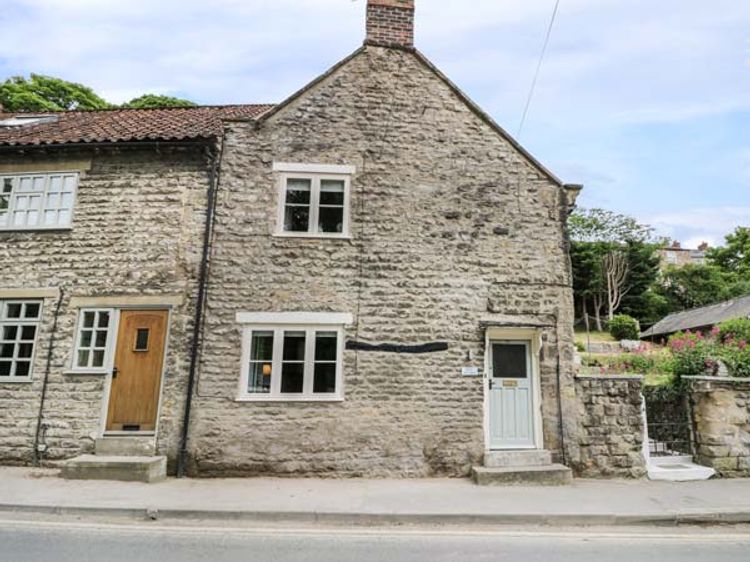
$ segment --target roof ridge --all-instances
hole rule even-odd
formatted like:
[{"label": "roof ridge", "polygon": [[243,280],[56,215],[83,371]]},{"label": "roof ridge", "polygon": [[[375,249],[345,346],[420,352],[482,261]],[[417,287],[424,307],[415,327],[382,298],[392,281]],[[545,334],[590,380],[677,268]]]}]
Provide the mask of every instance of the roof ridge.
[{"label": "roof ridge", "polygon": [[67,114],[79,113],[86,114],[111,112],[142,111],[160,111],[183,110],[214,109],[239,108],[256,107],[272,107],[277,104],[271,103],[245,103],[241,104],[217,104],[186,106],[175,106],[153,107],[142,108],[116,107],[93,109],[52,110],[37,111],[15,111],[3,109],[0,114],[26,114],[30,115]]}]

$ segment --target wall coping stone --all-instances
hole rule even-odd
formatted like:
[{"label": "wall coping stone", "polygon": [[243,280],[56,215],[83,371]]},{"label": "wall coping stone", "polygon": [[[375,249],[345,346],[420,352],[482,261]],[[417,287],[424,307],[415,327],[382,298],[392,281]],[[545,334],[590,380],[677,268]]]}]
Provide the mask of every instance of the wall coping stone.
[{"label": "wall coping stone", "polygon": [[725,377],[703,376],[683,376],[682,378],[687,380],[700,381],[723,383],[750,383],[750,378],[746,377]]},{"label": "wall coping stone", "polygon": [[642,375],[601,375],[579,374],[575,376],[576,379],[591,380],[599,379],[604,380],[625,380],[642,381],[645,377]]}]

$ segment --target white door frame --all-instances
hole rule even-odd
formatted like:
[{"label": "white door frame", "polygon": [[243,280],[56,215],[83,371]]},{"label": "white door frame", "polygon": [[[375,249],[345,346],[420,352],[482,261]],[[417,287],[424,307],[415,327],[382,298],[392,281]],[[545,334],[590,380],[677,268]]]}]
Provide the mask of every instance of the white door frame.
[{"label": "white door frame", "polygon": [[533,449],[540,450],[544,448],[543,440],[541,402],[541,388],[539,372],[539,354],[541,347],[541,331],[533,328],[521,328],[487,327],[485,334],[484,378],[483,382],[484,394],[483,406],[484,410],[484,431],[485,451],[498,450],[509,450],[518,449],[517,447],[491,448],[490,422],[490,379],[492,375],[490,371],[491,360],[490,355],[492,351],[491,346],[492,342],[528,342],[530,351],[530,382],[532,389],[532,413]]}]

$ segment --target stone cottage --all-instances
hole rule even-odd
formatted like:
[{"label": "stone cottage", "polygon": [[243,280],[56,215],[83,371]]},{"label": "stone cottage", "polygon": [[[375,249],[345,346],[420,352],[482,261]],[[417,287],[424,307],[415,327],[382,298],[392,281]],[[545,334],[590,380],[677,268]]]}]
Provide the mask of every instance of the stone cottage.
[{"label": "stone cottage", "polygon": [[414,47],[414,0],[368,0],[366,43],[350,56],[279,105],[32,116],[3,115],[1,177],[8,189],[0,203],[2,327],[9,328],[0,360],[0,460],[26,463],[35,453],[53,461],[96,449],[102,463],[109,452],[145,452],[165,456],[193,475],[254,475],[413,476],[474,474],[477,481],[512,480],[520,475],[564,481],[579,458],[579,407],[573,369],[573,304],[565,223],[581,186],[563,184],[470,100]]},{"label": "stone cottage", "polygon": [[252,116],[269,109],[266,105],[214,108],[72,112],[37,115],[0,113],[0,383],[0,463],[21,464],[64,459],[97,449],[117,452],[123,435],[141,437],[143,451],[166,453],[176,450],[184,403],[208,195],[214,178],[223,117]]}]

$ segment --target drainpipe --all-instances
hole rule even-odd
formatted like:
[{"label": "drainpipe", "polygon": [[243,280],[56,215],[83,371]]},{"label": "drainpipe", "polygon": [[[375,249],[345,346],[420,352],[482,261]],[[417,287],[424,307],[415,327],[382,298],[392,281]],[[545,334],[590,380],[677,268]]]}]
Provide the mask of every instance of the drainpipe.
[{"label": "drainpipe", "polygon": [[47,451],[45,445],[45,451],[40,451],[40,437],[43,427],[42,421],[51,367],[52,358],[56,337],[59,315],[62,302],[64,295],[64,291],[61,286],[59,293],[54,313],[51,332],[49,340],[47,357],[39,408],[36,427],[33,449],[33,465],[37,467],[40,465],[42,453]]},{"label": "drainpipe", "polygon": [[186,476],[187,451],[193,394],[194,394],[196,375],[206,296],[211,240],[216,202],[216,194],[218,181],[218,167],[220,160],[221,149],[216,152],[208,147],[209,169],[209,188],[207,194],[207,203],[202,252],[199,274],[192,341],[191,345],[187,392],[177,462],[177,477],[182,478]]}]

